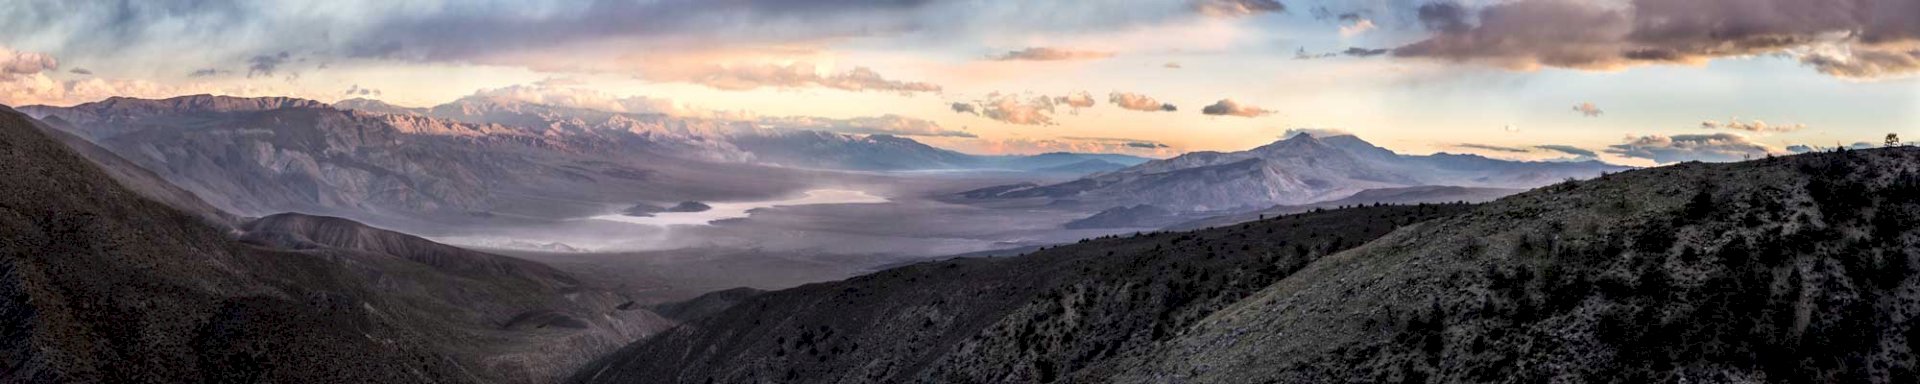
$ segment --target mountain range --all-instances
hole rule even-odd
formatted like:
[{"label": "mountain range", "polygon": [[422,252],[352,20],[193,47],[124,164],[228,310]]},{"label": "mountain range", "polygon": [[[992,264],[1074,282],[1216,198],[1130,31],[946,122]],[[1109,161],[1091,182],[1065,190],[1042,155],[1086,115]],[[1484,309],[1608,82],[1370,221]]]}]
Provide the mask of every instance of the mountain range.
[{"label": "mountain range", "polygon": [[[819,169],[884,170],[955,169],[997,169],[1040,171],[1097,160],[1123,165],[1146,160],[1118,155],[1047,154],[1031,156],[977,156],[939,149],[901,137],[759,127],[752,124],[605,112],[474,97],[429,109],[406,109],[364,100],[342,102],[340,107],[294,98],[244,98],[200,95],[158,100],[115,98],[68,107],[27,106],[20,110],[88,141],[195,194],[221,210],[251,217],[289,211],[346,216],[411,227],[494,221],[543,220],[597,215],[609,206],[699,200],[763,199],[798,191],[827,177]],[[1083,166],[1067,172],[1096,170]]]},{"label": "mountain range", "polygon": [[1530,188],[1570,179],[1584,179],[1631,168],[1593,161],[1575,162],[1532,162],[1497,160],[1473,155],[1446,154],[1422,155],[1401,155],[1348,134],[1322,138],[1305,133],[1242,152],[1195,152],[1052,185],[1011,185],[971,191],[961,194],[970,199],[1069,199],[1098,206],[1151,205],[1175,212],[1215,212],[1260,209],[1277,205],[1299,205],[1344,198],[1365,190],[1427,186],[1450,186],[1496,188]]},{"label": "mountain range", "polygon": [[612,293],[540,264],[448,246],[338,218],[285,214],[250,220],[179,209],[172,204],[204,209],[205,204],[179,200],[193,196],[142,173],[96,166],[100,154],[80,155],[56,136],[58,132],[10,109],[0,108],[0,179],[0,239],[0,321],[0,382],[551,382],[596,356],[674,324]]}]

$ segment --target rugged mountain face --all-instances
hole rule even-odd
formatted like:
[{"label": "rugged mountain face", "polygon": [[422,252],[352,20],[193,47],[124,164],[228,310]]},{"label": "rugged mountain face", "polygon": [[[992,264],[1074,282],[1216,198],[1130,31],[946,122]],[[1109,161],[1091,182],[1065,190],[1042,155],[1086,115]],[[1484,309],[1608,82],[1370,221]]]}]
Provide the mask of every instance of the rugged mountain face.
[{"label": "rugged mountain face", "polygon": [[55,140],[33,129],[22,114],[0,109],[0,175],[9,181],[0,185],[0,239],[0,289],[0,349],[4,349],[0,379],[19,382],[132,381],[178,382],[335,380],[381,382],[470,382],[476,379],[427,348],[415,333],[363,311],[359,293],[327,282],[350,277],[316,258],[244,247],[227,239],[223,230],[126,189]]},{"label": "rugged mountain face", "polygon": [[1124,238],[1099,239],[1011,258],[972,258],[917,264],[838,282],[815,284],[752,296],[722,311],[624,349],[579,372],[572,381],[621,383],[786,382],[1046,382],[1175,335],[1181,329],[1325,255],[1387,233],[1396,226],[1461,212],[1463,204],[1355,209],[1279,218],[1212,232],[1185,234],[1161,233]]},{"label": "rugged mountain face", "polygon": [[1612,175],[1593,181],[1560,184],[1493,202],[1471,212],[1410,228],[1313,264],[1154,349],[1084,373],[1084,377],[1123,382],[1310,382],[1343,381],[1909,382],[1920,378],[1914,367],[1916,293],[1920,283],[1920,149],[1898,148],[1813,154],[1729,164],[1688,164]]},{"label": "rugged mountain face", "polygon": [[0,381],[43,382],[149,381],[160,382],[549,382],[592,357],[670,324],[665,320],[623,304],[623,300],[540,265],[458,249],[337,219],[295,215],[275,216],[244,224],[246,243],[229,238],[229,228],[156,201],[126,187],[13,110],[0,108],[0,179],[0,257],[0,314]]},{"label": "rugged mountain face", "polygon": [[759,197],[801,187],[804,173],[744,165],[690,161],[630,150],[646,140],[639,137],[614,138],[586,135],[549,135],[516,127],[468,123],[411,115],[380,115],[342,111],[315,103],[208,96],[191,96],[159,101],[118,99],[66,108],[36,107],[33,112],[72,123],[68,128],[226,210],[250,216],[292,211],[353,216],[357,218],[421,218],[449,222],[484,220],[493,215],[595,215],[614,202],[686,200],[695,196],[718,198]]},{"label": "rugged mountain face", "polygon": [[1163,160],[1158,160],[1061,184],[1023,188],[1010,188],[978,198],[1066,198],[1113,205],[1128,204],[1150,204],[1178,211],[1235,211],[1279,205],[1297,205],[1341,198],[1364,190],[1429,185],[1450,185],[1480,187],[1529,188],[1570,178],[1588,178],[1627,168],[1595,162],[1567,163],[1501,161],[1476,156],[1442,154],[1427,156],[1400,155],[1348,135],[1323,139],[1302,134],[1264,146],[1235,153],[1199,152]]}]

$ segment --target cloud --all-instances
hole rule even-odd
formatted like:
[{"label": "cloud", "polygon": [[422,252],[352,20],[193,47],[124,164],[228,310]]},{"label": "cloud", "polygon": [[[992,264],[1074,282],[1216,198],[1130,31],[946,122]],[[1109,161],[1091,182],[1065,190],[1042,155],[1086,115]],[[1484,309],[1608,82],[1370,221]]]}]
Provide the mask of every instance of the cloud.
[{"label": "cloud", "polygon": [[932,121],[889,114],[875,117],[859,117],[847,119],[835,119],[815,117],[791,117],[763,118],[759,120],[759,124],[786,129],[800,129],[871,135],[879,134],[904,136],[975,138],[977,136],[969,132],[945,129]]},{"label": "cloud", "polygon": [[1304,49],[1304,47],[1300,47],[1296,51],[1293,57],[1294,60],[1310,60],[1337,57],[1340,54],[1335,52],[1317,53],[1311,53]]},{"label": "cloud", "polygon": [[71,68],[68,72],[73,74],[82,75],[93,75],[93,71],[83,68]]},{"label": "cloud", "polygon": [[1796,144],[1797,145],[1790,145],[1785,148],[1787,152],[1796,153],[1807,153],[1819,150],[1813,146]]},{"label": "cloud", "polygon": [[5,47],[0,47],[0,80],[11,80],[23,76],[39,74],[45,72],[56,70],[59,66],[58,61],[51,55],[35,52],[15,51]]},{"label": "cloud", "polygon": [[179,89],[147,81],[92,78],[60,81],[48,76],[59,68],[59,61],[51,54],[16,51],[0,46],[0,103],[15,106],[36,104],[69,105],[98,100],[114,96],[147,97],[162,97],[180,94]]},{"label": "cloud", "polygon": [[643,76],[649,80],[693,83],[723,90],[743,91],[764,88],[795,88],[818,87],[857,92],[870,91],[894,92],[905,94],[942,91],[942,86],[929,83],[889,79],[868,67],[857,67],[844,71],[823,73],[821,68],[806,62],[783,63],[748,63],[727,65],[711,64],[653,66],[643,71]]},{"label": "cloud", "polygon": [[1026,125],[1051,125],[1055,123],[1051,116],[1055,105],[1050,98],[1042,96],[1024,98],[1020,95],[995,93],[990,95],[981,103],[982,109],[981,115],[991,119],[1013,124]]},{"label": "cloud", "polygon": [[266,55],[257,55],[248,59],[248,70],[247,77],[251,78],[257,76],[273,76],[280,66],[288,61],[291,56],[289,52],[285,51],[281,51],[276,54]]},{"label": "cloud", "polygon": [[187,74],[187,77],[194,78],[208,77],[232,73],[231,71],[212,68],[203,68],[191,72]]},{"label": "cloud", "polygon": [[1163,68],[1172,69],[1180,69],[1184,67],[1178,62],[1168,62],[1162,65]]},{"label": "cloud", "polygon": [[1194,0],[1193,7],[1200,14],[1217,17],[1237,17],[1248,16],[1263,13],[1280,13],[1286,10],[1285,5],[1275,0]]},{"label": "cloud", "polygon": [[1109,101],[1124,109],[1139,111],[1155,112],[1162,111],[1170,112],[1177,111],[1177,107],[1169,103],[1164,103],[1147,96],[1139,94],[1123,92],[1112,92],[1109,96]]},{"label": "cloud", "polygon": [[1668,136],[1660,135],[1649,135],[1627,138],[1625,143],[1609,146],[1604,152],[1632,158],[1648,159],[1662,164],[1689,161],[1730,162],[1761,157],[1777,152],[1763,144],[1756,143],[1741,135],[1729,133],[1717,133],[1713,134],[1688,134]]},{"label": "cloud", "polygon": [[1273,111],[1268,110],[1249,105],[1242,105],[1230,99],[1223,99],[1213,104],[1203,107],[1202,113],[1206,115],[1223,116],[1258,117],[1274,113]]},{"label": "cloud", "polygon": [[370,96],[378,96],[382,94],[381,90],[368,88],[361,88],[358,84],[354,84],[342,94],[349,96],[365,97]]},{"label": "cloud", "polygon": [[927,138],[919,140],[941,147],[968,153],[993,154],[1032,154],[1062,152],[1085,153],[1118,153],[1152,157],[1168,157],[1179,154],[1179,150],[1168,145],[1153,141],[1117,138],[1076,137],[1037,138],[1013,137],[1015,138]]},{"label": "cloud", "polygon": [[519,84],[503,87],[478,90],[468,98],[494,99],[526,103],[624,113],[658,114],[686,117],[714,117],[725,113],[683,106],[670,99],[642,96],[619,96],[597,90],[579,87],[577,82],[563,78],[552,78],[529,84]]},{"label": "cloud", "polygon": [[973,104],[965,102],[954,102],[950,104],[950,109],[957,113],[964,113],[968,114],[979,115],[977,107]]},{"label": "cloud", "polygon": [[1822,72],[1839,77],[1872,78],[1911,74],[1920,70],[1920,17],[1920,3],[1908,0],[1635,0],[1625,7],[1603,2],[1566,0],[1521,0],[1495,3],[1473,10],[1453,2],[1430,3],[1418,7],[1417,18],[1432,35],[1394,50],[1395,56],[1485,64],[1517,70],[1551,67],[1591,70],[1611,70],[1640,65],[1671,64],[1697,65],[1716,58],[1774,54],[1791,55]]},{"label": "cloud", "polygon": [[1073,136],[1065,136],[1060,139],[1108,144],[1117,144],[1131,148],[1154,149],[1171,148],[1169,145],[1155,141],[1125,138],[1101,137]]},{"label": "cloud", "polygon": [[1370,57],[1382,55],[1388,53],[1389,49],[1372,49],[1357,47],[1351,47],[1341,53],[1345,55],[1356,57]]},{"label": "cloud", "polygon": [[1339,16],[1342,23],[1339,29],[1339,35],[1343,37],[1352,37],[1360,35],[1377,28],[1372,20],[1360,16],[1357,14],[1349,13]]},{"label": "cloud", "polygon": [[1511,147],[1492,145],[1483,144],[1464,143],[1454,145],[1460,148],[1485,150],[1510,153],[1528,153],[1533,151],[1528,148]]},{"label": "cloud", "polygon": [[1562,153],[1575,156],[1579,158],[1592,159],[1599,157],[1597,153],[1593,151],[1577,147],[1566,145],[1540,145],[1532,147],[1537,149]]},{"label": "cloud", "polygon": [[[1471,143],[1453,145],[1458,148],[1496,152],[1503,154],[1533,154],[1537,156],[1525,156],[1521,158],[1531,158],[1537,161],[1562,162],[1573,162],[1598,160],[1598,154],[1593,151],[1573,146],[1562,145],[1507,146]],[[1557,157],[1544,157],[1545,156],[1559,156]]]},{"label": "cloud", "polygon": [[1071,93],[1065,96],[1057,97],[1054,100],[1055,103],[1068,106],[1072,108],[1086,108],[1091,107],[1097,102],[1089,92],[1081,91]]},{"label": "cloud", "polygon": [[1772,125],[1760,120],[1742,121],[1736,118],[1726,122],[1708,121],[1704,121],[1699,125],[1704,129],[1722,129],[1742,131],[1758,133],[1780,133],[1798,131],[1807,127],[1803,124],[1792,124]]},{"label": "cloud", "polygon": [[1289,128],[1279,137],[1283,139],[1290,138],[1302,134],[1307,134],[1313,137],[1320,138],[1342,136],[1348,136],[1355,135],[1351,132],[1339,129],[1329,128]]},{"label": "cloud", "polygon": [[1106,59],[1114,56],[1113,52],[1077,50],[1049,47],[1031,47],[1025,49],[1017,50],[990,56],[989,59],[999,61],[1054,61]]},{"label": "cloud", "polygon": [[1600,116],[1605,112],[1589,101],[1572,106],[1572,110],[1580,113],[1587,117],[1598,117]]}]

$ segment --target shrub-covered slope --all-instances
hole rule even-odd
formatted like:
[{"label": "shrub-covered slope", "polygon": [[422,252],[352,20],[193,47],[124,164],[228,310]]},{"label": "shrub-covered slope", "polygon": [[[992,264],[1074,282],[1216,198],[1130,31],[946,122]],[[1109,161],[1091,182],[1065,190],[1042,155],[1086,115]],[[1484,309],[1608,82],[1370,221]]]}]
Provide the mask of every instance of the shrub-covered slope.
[{"label": "shrub-covered slope", "polygon": [[1162,382],[1915,382],[1920,286],[1920,148],[1895,148],[1801,155],[1731,164],[1688,164],[1615,174],[1598,180],[1557,185],[1489,203],[1473,211],[1402,231],[1316,263],[1202,322],[1171,342],[1080,374],[1091,381]]},{"label": "shrub-covered slope", "polygon": [[1327,254],[1368,241],[1404,225],[1465,210],[1465,204],[1365,208],[1299,215],[1194,233],[1163,233],[1093,240],[1010,258],[959,259],[906,266],[839,282],[815,284],[752,296],[727,310],[633,345],[588,367],[574,376],[580,382],[931,382],[1031,382],[1052,380],[1177,334],[1181,329]]}]

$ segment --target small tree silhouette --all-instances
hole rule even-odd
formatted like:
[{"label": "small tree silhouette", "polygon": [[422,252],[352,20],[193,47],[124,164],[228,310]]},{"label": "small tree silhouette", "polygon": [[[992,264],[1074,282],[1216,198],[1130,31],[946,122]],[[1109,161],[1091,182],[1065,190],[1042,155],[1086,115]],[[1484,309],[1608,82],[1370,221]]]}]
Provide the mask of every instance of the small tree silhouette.
[{"label": "small tree silhouette", "polygon": [[1889,147],[1893,147],[1901,145],[1900,137],[1895,133],[1888,133],[1885,138],[1885,146]]}]

